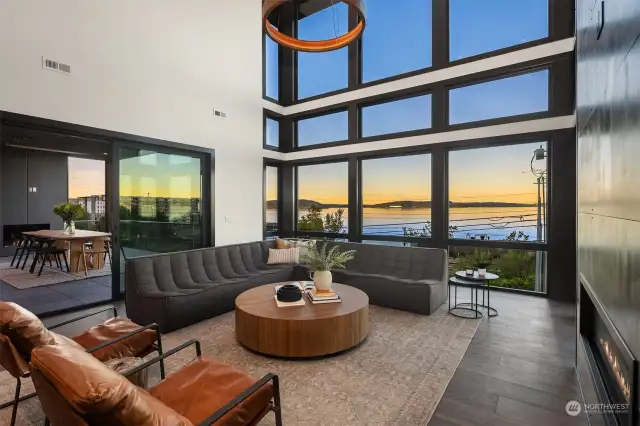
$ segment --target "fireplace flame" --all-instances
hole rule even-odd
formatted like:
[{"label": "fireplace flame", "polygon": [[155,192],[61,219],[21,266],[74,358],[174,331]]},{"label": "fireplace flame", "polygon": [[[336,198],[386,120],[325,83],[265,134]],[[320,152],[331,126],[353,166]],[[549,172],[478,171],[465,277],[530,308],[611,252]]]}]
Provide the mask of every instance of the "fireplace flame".
[{"label": "fireplace flame", "polygon": [[630,387],[625,378],[622,374],[619,363],[617,358],[609,346],[608,342],[601,338],[600,343],[603,349],[608,362],[620,387],[622,390],[626,400],[629,402],[631,392]]}]

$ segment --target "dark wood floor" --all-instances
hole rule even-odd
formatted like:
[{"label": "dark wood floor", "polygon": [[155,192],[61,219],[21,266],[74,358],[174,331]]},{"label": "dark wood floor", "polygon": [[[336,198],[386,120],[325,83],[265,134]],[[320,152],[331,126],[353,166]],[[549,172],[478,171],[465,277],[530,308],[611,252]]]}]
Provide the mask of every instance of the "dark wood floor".
[{"label": "dark wood floor", "polygon": [[[499,317],[483,320],[435,413],[428,426],[538,426],[587,425],[586,417],[570,417],[565,412],[565,406],[568,400],[582,400],[573,367],[575,340],[575,306],[552,303],[542,298],[506,293],[493,292],[492,303],[499,311]],[[88,319],[65,330],[71,335],[97,322],[98,317]],[[52,324],[79,314],[75,313],[47,319],[45,323]],[[118,301],[117,306],[121,314],[125,313],[123,303]]]},{"label": "dark wood floor", "polygon": [[588,424],[585,416],[571,417],[565,413],[565,404],[571,400],[581,401],[580,391],[574,369],[575,337],[575,306],[551,302],[547,299],[508,293],[492,292],[491,302],[499,311],[499,316],[483,320],[435,413],[428,426],[487,426],[546,425],[555,426]]}]

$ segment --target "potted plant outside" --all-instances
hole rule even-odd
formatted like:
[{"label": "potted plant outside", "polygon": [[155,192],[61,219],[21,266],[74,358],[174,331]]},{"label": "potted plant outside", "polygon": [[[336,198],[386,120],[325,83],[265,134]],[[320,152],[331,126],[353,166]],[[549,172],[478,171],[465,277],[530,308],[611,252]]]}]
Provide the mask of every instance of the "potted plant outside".
[{"label": "potted plant outside", "polygon": [[341,252],[338,244],[328,249],[328,241],[320,245],[315,243],[309,245],[307,252],[302,259],[304,263],[308,264],[311,271],[311,277],[317,290],[320,291],[331,291],[332,275],[331,270],[335,268],[345,268],[348,261],[354,259],[356,252],[355,250],[348,250]]},{"label": "potted plant outside", "polygon": [[77,204],[66,203],[62,203],[62,204],[54,206],[53,212],[63,220],[64,226],[64,232],[70,234],[75,234],[75,225],[74,221],[79,217],[84,214],[84,209],[81,205]]},{"label": "potted plant outside", "polygon": [[475,264],[478,270],[478,275],[483,278],[486,274],[486,269],[492,262],[492,257],[490,252],[486,251],[480,251],[475,253]]}]

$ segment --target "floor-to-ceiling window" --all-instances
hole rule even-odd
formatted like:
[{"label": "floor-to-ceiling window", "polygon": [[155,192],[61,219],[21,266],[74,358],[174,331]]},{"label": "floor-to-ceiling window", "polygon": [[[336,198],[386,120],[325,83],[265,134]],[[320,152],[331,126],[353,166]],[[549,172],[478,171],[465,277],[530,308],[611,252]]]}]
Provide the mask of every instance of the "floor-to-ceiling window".
[{"label": "floor-to-ceiling window", "polygon": [[367,5],[367,27],[362,39],[362,82],[366,83],[415,71],[431,66],[432,38],[431,30],[432,0],[368,0]]},{"label": "floor-to-ceiling window", "polygon": [[[491,261],[490,269],[498,273],[501,278],[494,284],[504,287],[541,292],[545,290],[546,250],[542,249],[547,238],[548,208],[547,142],[542,141],[521,144],[454,150],[449,152],[448,207],[448,223],[451,231],[450,240],[450,252],[452,269],[463,269],[483,256]],[[509,243],[535,243],[533,250],[513,249],[509,247]],[[467,241],[486,242],[486,244],[464,245]],[[489,242],[501,242],[499,246]]]},{"label": "floor-to-ceiling window", "polygon": [[307,165],[297,167],[297,214],[296,229],[301,233],[311,235],[318,233],[340,234],[348,232],[348,164],[344,162]]},{"label": "floor-to-ceiling window", "polygon": [[270,238],[277,237],[280,229],[280,208],[279,203],[280,199],[279,188],[279,167],[275,165],[266,165],[264,172],[264,207],[265,237]]},{"label": "floor-to-ceiling window", "polygon": [[[320,53],[299,52],[297,58],[298,65],[297,98],[304,99],[346,88],[348,84],[348,47],[333,51]],[[348,32],[348,8],[346,4],[337,1],[334,7],[327,7],[319,10],[315,9],[320,2],[301,3],[299,12],[300,18],[297,25],[298,37],[305,40],[322,40],[334,38]]]},{"label": "floor-to-ceiling window", "polygon": [[431,154],[417,154],[411,155],[366,159],[362,161],[362,235],[369,241],[379,240],[394,245],[411,245],[431,238]]},{"label": "floor-to-ceiling window", "polygon": [[[489,0],[481,4],[462,0],[368,0],[365,31],[361,39],[346,48],[326,53],[293,53],[281,47],[287,72],[281,76],[282,108],[268,113],[280,116],[281,144],[278,149],[292,157],[293,175],[283,169],[281,193],[283,210],[277,213],[294,228],[284,227],[284,236],[346,237],[355,242],[449,248],[451,268],[461,268],[483,256],[492,257],[490,269],[501,272],[497,287],[546,292],[550,276],[557,281],[562,265],[547,266],[547,258],[570,248],[570,239],[555,238],[565,224],[571,232],[570,203],[558,199],[558,191],[571,191],[571,185],[550,178],[558,175],[558,162],[554,173],[551,160],[571,153],[574,105],[573,100],[572,5],[548,0]],[[355,27],[358,14],[344,3],[301,2],[296,18],[286,24],[298,38],[309,40],[331,39]],[[330,229],[325,221],[344,208],[338,228],[342,236]],[[548,200],[553,193],[560,207]]]}]

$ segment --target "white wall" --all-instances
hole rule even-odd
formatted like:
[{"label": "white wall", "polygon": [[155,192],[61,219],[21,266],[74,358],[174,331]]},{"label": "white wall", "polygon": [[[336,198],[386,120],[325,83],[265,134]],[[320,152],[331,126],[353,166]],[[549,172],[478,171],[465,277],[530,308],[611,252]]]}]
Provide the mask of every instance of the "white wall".
[{"label": "white wall", "polygon": [[[105,1],[69,0],[0,0],[0,110],[13,112],[216,149],[216,245],[262,239],[262,139],[262,66],[261,5],[258,0],[189,0],[113,0]],[[42,55],[72,65],[72,76],[42,70]],[[226,120],[214,118],[212,112],[214,107],[227,113]],[[225,222],[225,216],[229,216],[232,222]]]}]

